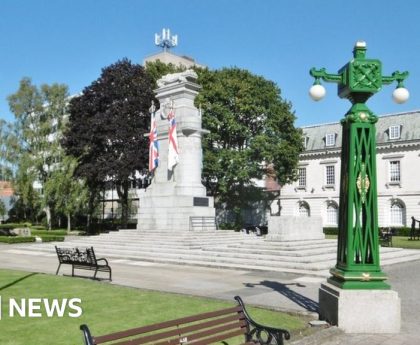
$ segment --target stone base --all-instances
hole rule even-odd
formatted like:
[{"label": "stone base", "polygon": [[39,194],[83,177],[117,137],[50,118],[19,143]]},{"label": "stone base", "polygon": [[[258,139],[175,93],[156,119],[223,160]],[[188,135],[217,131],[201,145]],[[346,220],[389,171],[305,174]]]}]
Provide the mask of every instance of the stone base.
[{"label": "stone base", "polygon": [[[137,229],[145,231],[186,231],[190,230],[190,217],[215,217],[214,201],[212,197],[207,197],[208,201],[208,206],[194,206],[194,197],[178,195],[170,196],[158,196],[154,195],[148,196],[147,192],[140,200]],[[215,230],[215,228],[204,228],[201,230]],[[198,201],[206,201],[200,196]]]},{"label": "stone base", "polygon": [[336,325],[347,333],[399,333],[401,322],[401,302],[396,291],[388,290],[357,290],[341,289],[329,283],[321,284],[319,291],[319,309],[320,319],[325,320],[334,325]]},{"label": "stone base", "polygon": [[268,234],[266,238],[267,240],[276,241],[288,241],[311,240],[316,240],[325,239],[325,236],[323,232],[322,222],[322,218],[314,216],[308,217],[286,216],[270,216],[268,220]]}]

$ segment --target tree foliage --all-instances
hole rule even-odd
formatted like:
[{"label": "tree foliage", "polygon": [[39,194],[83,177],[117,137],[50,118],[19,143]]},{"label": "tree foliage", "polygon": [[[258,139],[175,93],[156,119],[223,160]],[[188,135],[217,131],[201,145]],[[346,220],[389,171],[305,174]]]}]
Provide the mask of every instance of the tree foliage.
[{"label": "tree foliage", "polygon": [[44,193],[48,194],[54,202],[54,206],[55,210],[64,214],[67,218],[67,231],[70,232],[71,228],[71,219],[73,215],[83,212],[86,207],[88,195],[87,190],[83,179],[74,178],[74,172],[77,165],[77,161],[74,157],[68,156],[64,156],[59,166],[55,169],[53,171],[50,177],[46,182],[44,186]]},{"label": "tree foliage", "polygon": [[[16,164],[15,189],[25,209],[34,210],[39,206],[46,212],[48,225],[51,229],[51,214],[54,210],[54,205],[56,201],[52,195],[45,191],[39,192],[34,189],[34,183],[38,182],[41,188],[51,177],[52,173],[59,165],[63,155],[63,151],[60,144],[60,136],[65,126],[67,109],[68,90],[67,86],[62,84],[42,85],[38,87],[32,84],[31,78],[23,78],[17,91],[8,97],[9,105],[15,116],[13,136],[9,136],[8,147]],[[31,212],[32,221],[36,214]]]},{"label": "tree foliage", "polygon": [[144,135],[148,130],[150,123],[149,108],[154,97],[152,88],[153,82],[142,66],[131,63],[128,59],[123,59],[103,69],[100,77],[82,91],[81,95],[72,99],[70,103],[70,116],[69,127],[63,142],[66,152],[78,159],[78,165],[75,172],[77,176],[85,177],[91,193],[90,198],[90,212],[93,212],[94,198],[107,179],[113,178],[122,206],[122,221],[124,226],[127,222],[128,216],[128,194],[131,178],[135,176],[136,171],[141,171],[147,168],[148,160],[148,140]]},{"label": "tree foliage", "polygon": [[275,176],[279,184],[283,185],[296,178],[296,171],[299,155],[302,149],[301,132],[293,126],[295,117],[291,109],[291,104],[282,99],[280,90],[275,83],[238,68],[226,68],[213,71],[206,69],[197,70],[199,76],[198,83],[203,87],[196,99],[196,106],[201,105],[203,112],[203,127],[211,132],[203,137],[204,164],[203,171],[203,179],[208,191],[215,197],[218,204],[224,204],[239,215],[239,210],[248,207],[256,200],[260,200],[268,195],[255,185],[255,181],[263,179],[270,166],[275,172]]},{"label": "tree foliage", "polygon": [[185,70],[185,68],[183,67],[177,66],[171,63],[168,64],[164,63],[159,60],[151,62],[146,62],[146,67],[145,65],[146,71],[147,73],[153,82],[153,88],[157,88],[157,80],[167,74],[181,72]]}]

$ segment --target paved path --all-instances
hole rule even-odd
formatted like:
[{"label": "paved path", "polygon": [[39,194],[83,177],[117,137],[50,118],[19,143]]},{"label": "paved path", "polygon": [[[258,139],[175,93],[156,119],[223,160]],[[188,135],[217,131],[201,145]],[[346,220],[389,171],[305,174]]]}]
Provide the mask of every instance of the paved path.
[{"label": "paved path", "polygon": [[[113,284],[200,296],[231,300],[236,295],[240,295],[246,303],[284,310],[309,313],[316,313],[318,305],[318,288],[323,278],[304,276],[274,272],[260,272],[241,270],[230,270],[151,263],[125,260],[111,260],[110,264],[113,269]],[[419,300],[420,282],[420,260],[406,263],[387,266],[384,271],[389,275],[391,285],[399,294],[402,300],[402,333],[395,335],[336,335],[326,340],[315,340],[317,344],[336,345],[374,345],[378,344],[389,345],[420,345],[420,304]],[[54,274],[58,264],[55,254],[38,254],[28,255],[27,251],[20,250],[18,245],[0,245],[0,268],[5,268]],[[69,274],[71,269],[65,265],[61,268],[65,274]],[[82,271],[83,275],[91,273]]]}]

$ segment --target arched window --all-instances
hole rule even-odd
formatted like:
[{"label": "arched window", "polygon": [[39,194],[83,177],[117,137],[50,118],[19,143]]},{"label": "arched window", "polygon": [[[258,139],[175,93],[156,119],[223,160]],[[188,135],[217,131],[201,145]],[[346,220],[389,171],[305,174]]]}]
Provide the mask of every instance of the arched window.
[{"label": "arched window", "polygon": [[308,204],[305,202],[303,201],[299,203],[299,216],[304,217],[309,217],[310,215],[310,208]]},{"label": "arched window", "polygon": [[397,200],[391,202],[390,215],[390,225],[397,226],[404,226],[405,222],[405,208],[402,202]]},{"label": "arched window", "polygon": [[332,225],[337,226],[338,224],[338,207],[336,203],[332,202],[330,202],[327,206],[327,218],[326,220],[328,225]]}]

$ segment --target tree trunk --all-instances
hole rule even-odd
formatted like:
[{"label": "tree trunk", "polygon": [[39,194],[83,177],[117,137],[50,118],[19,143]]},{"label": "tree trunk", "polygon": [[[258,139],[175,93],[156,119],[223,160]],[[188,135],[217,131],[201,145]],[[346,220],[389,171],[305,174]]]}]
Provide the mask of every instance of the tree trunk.
[{"label": "tree trunk", "polygon": [[51,225],[51,208],[48,206],[47,205],[44,209],[44,210],[46,214],[47,222],[47,226],[48,230],[51,230],[52,226]]},{"label": "tree trunk", "polygon": [[127,228],[128,223],[129,207],[128,197],[129,193],[129,186],[130,184],[128,180],[126,180],[119,184],[118,183],[116,189],[120,200],[121,208],[121,228]]},{"label": "tree trunk", "polygon": [[92,225],[92,216],[94,212],[95,201],[96,197],[96,190],[90,190],[89,197],[88,206],[87,225],[86,225],[88,234],[93,232]]},{"label": "tree trunk", "polygon": [[69,234],[71,230],[71,214],[69,213],[67,213],[67,233]]}]

